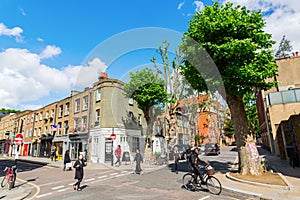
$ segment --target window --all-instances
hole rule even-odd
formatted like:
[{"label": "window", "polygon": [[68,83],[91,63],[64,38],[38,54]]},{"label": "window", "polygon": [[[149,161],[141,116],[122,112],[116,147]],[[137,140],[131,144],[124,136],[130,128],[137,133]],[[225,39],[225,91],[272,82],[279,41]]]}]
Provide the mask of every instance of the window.
[{"label": "window", "polygon": [[96,101],[100,101],[101,99],[101,90],[99,87],[97,90],[96,97]]},{"label": "window", "polygon": [[58,125],[58,135],[61,135],[62,131],[62,122],[59,122]]},{"label": "window", "polygon": [[65,115],[69,115],[70,107],[70,103],[66,103]]},{"label": "window", "polygon": [[34,114],[32,114],[31,122],[34,122]]},{"label": "window", "polygon": [[44,134],[47,134],[48,132],[48,126],[45,126],[44,130]]},{"label": "window", "polygon": [[138,116],[138,125],[141,126],[142,124],[142,115],[140,113]]},{"label": "window", "polygon": [[88,96],[84,96],[86,97],[83,97],[83,110],[87,110],[88,108]]},{"label": "window", "polygon": [[68,132],[69,127],[68,122],[69,121],[65,121],[64,124],[64,134],[67,134]]},{"label": "window", "polygon": [[75,118],[74,121],[74,132],[82,130],[80,128],[80,118]]},{"label": "window", "polygon": [[51,111],[51,118],[54,118],[55,114],[55,110],[53,108]]},{"label": "window", "polygon": [[46,111],[45,119],[48,119],[49,117],[49,111]]},{"label": "window", "polygon": [[63,115],[63,105],[60,105],[59,108],[59,117],[62,117]]},{"label": "window", "polygon": [[34,136],[36,136],[36,129],[34,129]]},{"label": "window", "polygon": [[128,118],[129,122],[133,122],[134,118],[134,116],[132,112],[129,112]]},{"label": "window", "polygon": [[27,128],[25,137],[28,137],[28,132],[29,132]]},{"label": "window", "polygon": [[27,118],[27,122],[29,125],[30,121],[30,116],[28,114]]},{"label": "window", "polygon": [[99,126],[100,124],[100,109],[97,109],[96,111],[96,115],[95,126]]},{"label": "window", "polygon": [[80,99],[76,99],[75,102],[75,113],[80,112]]},{"label": "window", "polygon": [[35,115],[35,120],[37,123],[38,119],[38,113],[35,113],[36,117]]},{"label": "window", "polygon": [[38,136],[41,136],[41,128],[38,128]]},{"label": "window", "polygon": [[40,112],[40,122],[43,118],[43,112]]},{"label": "window", "polygon": [[82,131],[84,131],[86,129],[87,125],[87,117],[85,116],[83,117],[82,118]]},{"label": "window", "polygon": [[32,134],[32,128],[30,128],[30,137],[34,136]]},{"label": "window", "polygon": [[133,105],[133,98],[129,98],[128,101],[129,105]]},{"label": "window", "polygon": [[132,137],[132,152],[133,152],[137,151],[135,150],[139,148],[139,144],[140,142],[138,137]]}]

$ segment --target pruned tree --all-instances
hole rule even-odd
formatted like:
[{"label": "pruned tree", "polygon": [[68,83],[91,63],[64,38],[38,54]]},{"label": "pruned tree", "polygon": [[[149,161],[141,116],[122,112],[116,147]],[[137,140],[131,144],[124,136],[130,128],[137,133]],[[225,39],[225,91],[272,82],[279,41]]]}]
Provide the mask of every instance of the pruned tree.
[{"label": "pruned tree", "polygon": [[[265,90],[274,86],[276,82],[266,82],[266,79],[271,78],[278,72],[271,48],[274,43],[271,39],[271,34],[265,33],[264,28],[266,23],[260,11],[249,11],[246,7],[234,6],[230,3],[226,3],[221,5],[215,1],[212,6],[207,6],[202,10],[194,14],[193,19],[189,21],[189,26],[182,43],[181,50],[184,54],[185,62],[181,69],[185,77],[194,88],[200,91],[214,90],[219,92],[226,101],[229,107],[235,133],[238,151],[239,163],[239,170],[241,174],[252,174],[259,175],[261,172],[259,164],[257,149],[250,131],[243,101],[244,95],[253,91],[254,86]],[[208,53],[218,71],[216,72],[209,62],[209,56],[205,54]],[[216,79],[217,74],[220,74],[222,80]],[[222,84],[225,90],[222,90]]]}]

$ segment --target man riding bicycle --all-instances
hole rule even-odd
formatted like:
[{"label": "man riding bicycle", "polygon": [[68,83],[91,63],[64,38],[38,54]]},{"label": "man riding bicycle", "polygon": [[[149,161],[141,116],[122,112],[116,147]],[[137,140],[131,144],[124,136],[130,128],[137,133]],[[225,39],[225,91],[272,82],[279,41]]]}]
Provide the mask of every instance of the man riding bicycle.
[{"label": "man riding bicycle", "polygon": [[202,166],[207,164],[209,162],[201,160],[198,155],[199,151],[198,147],[192,147],[189,161],[193,171],[194,175],[194,179],[195,181],[197,180],[197,176],[199,176],[202,184],[204,182],[203,177],[203,170],[204,170]]}]

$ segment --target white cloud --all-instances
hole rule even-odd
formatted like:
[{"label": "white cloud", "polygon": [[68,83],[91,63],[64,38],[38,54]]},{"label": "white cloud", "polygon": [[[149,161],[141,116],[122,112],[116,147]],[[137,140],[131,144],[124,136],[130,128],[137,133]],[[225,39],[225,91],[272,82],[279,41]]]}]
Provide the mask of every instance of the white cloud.
[{"label": "white cloud", "polygon": [[60,54],[62,52],[60,48],[53,45],[47,45],[49,46],[45,46],[47,47],[41,52],[40,57],[40,58],[44,59],[42,58],[50,58]]},{"label": "white cloud", "polygon": [[205,6],[203,2],[201,1],[195,1],[192,3],[196,5],[196,9],[194,10],[199,11],[200,11],[205,8]]},{"label": "white cloud", "polygon": [[7,28],[3,23],[0,23],[0,36],[3,35],[7,36],[11,36],[15,37],[16,41],[18,42],[22,42],[23,40],[22,35],[21,37],[21,33],[24,31],[19,27],[15,27],[11,29]]},{"label": "white cloud", "polygon": [[265,14],[264,18],[266,19],[266,29],[265,27],[266,32],[271,33],[273,38],[276,42],[274,49],[278,48],[279,43],[283,35],[286,35],[286,38],[291,41],[293,47],[293,51],[300,51],[300,38],[298,33],[300,32],[300,4],[295,2],[294,0],[265,0],[255,1],[233,0],[226,0],[223,2],[230,2],[241,5],[245,6],[251,10],[257,10],[261,9]]},{"label": "white cloud", "polygon": [[23,8],[19,8],[19,10],[23,16],[26,16],[26,13],[24,9]]},{"label": "white cloud", "polygon": [[13,108],[18,107],[25,108],[36,107],[39,105],[32,105],[29,103],[48,96],[51,94],[63,93],[68,94],[74,85],[85,87],[90,86],[93,82],[97,81],[98,75],[101,71],[104,71],[107,67],[99,58],[95,58],[85,66],[68,66],[61,69],[52,68],[40,62],[42,61],[41,55],[33,53],[26,49],[10,48],[0,52],[0,79],[2,83],[0,86],[0,107],[9,107]]},{"label": "white cloud", "polygon": [[36,40],[40,42],[44,42],[44,39],[43,39],[39,37],[36,39]]},{"label": "white cloud", "polygon": [[185,2],[184,1],[179,4],[178,5],[177,9],[180,10],[184,4]]}]

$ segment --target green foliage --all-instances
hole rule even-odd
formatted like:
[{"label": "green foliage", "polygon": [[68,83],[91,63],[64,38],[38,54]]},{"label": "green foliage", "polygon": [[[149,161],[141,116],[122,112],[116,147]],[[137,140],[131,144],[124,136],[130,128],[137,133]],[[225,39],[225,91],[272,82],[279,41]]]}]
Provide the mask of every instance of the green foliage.
[{"label": "green foliage", "polygon": [[276,59],[277,58],[287,57],[288,55],[288,53],[290,53],[292,49],[292,47],[289,40],[286,39],[285,35],[284,35],[279,45],[279,47],[275,55]]},{"label": "green foliage", "polygon": [[227,118],[224,123],[223,134],[228,137],[231,138],[232,138],[233,133],[234,135],[234,130],[232,120],[228,118]]},{"label": "green foliage", "polygon": [[[249,11],[244,7],[238,6],[234,7],[231,3],[220,5],[216,2],[211,6],[206,6],[205,9],[194,14],[193,19],[189,21],[189,26],[188,31],[184,34],[185,38],[181,46],[181,50],[186,60],[184,65],[181,69],[186,78],[194,88],[200,91],[204,91],[208,89],[207,85],[213,85],[209,89],[219,90],[218,84],[222,84],[214,76],[213,68],[208,58],[204,51],[206,51],[212,59],[220,74],[224,84],[227,95],[233,95],[242,96],[247,93],[252,91],[254,86],[264,89],[268,89],[274,85],[274,82],[266,82],[265,80],[274,76],[277,71],[277,69],[271,48],[274,43],[271,39],[271,34],[264,33],[265,21],[262,17],[261,12]],[[196,46],[195,42],[199,43]]]},{"label": "green foliage", "polygon": [[1,112],[14,113],[19,113],[22,111],[18,110],[10,109],[1,108],[0,111]]},{"label": "green foliage", "polygon": [[257,136],[259,134],[260,130],[260,128],[259,123],[257,110],[256,105],[255,97],[254,93],[246,93],[248,94],[244,95],[243,101],[245,106],[246,115],[247,115],[248,126],[252,134]]},{"label": "green foliage", "polygon": [[[167,94],[165,90],[164,89],[164,83],[162,79],[161,79],[148,68],[135,72],[131,72],[130,75],[130,80],[124,87],[125,94],[128,98],[132,98],[138,103],[138,107],[145,112],[148,112],[151,107],[164,103],[167,99]],[[146,120],[149,116],[145,116]]]}]

